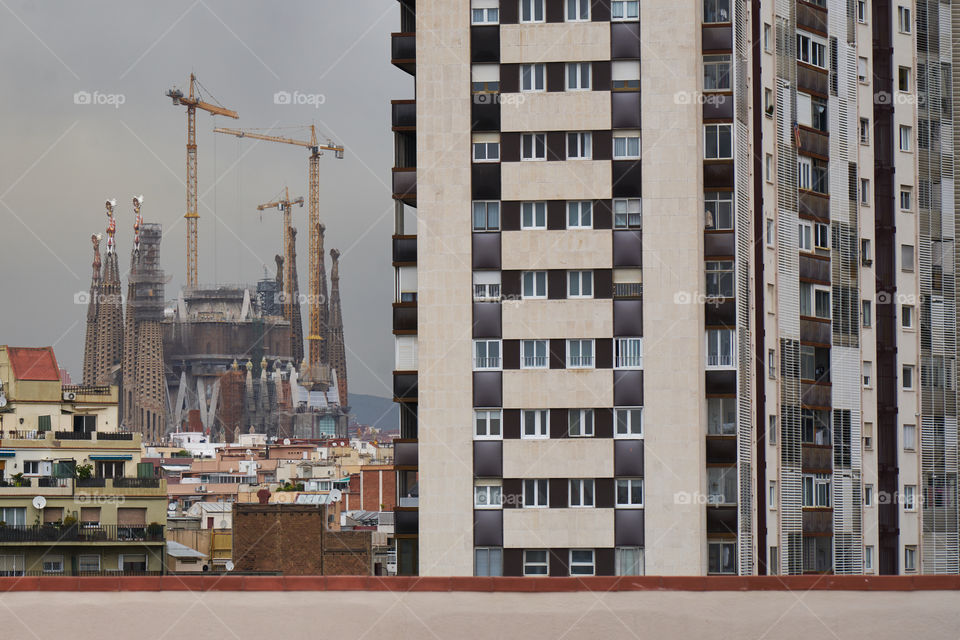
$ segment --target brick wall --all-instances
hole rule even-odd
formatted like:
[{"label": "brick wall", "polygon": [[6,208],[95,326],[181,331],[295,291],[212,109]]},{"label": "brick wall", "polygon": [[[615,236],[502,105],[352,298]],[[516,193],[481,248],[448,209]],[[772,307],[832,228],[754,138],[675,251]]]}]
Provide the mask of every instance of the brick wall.
[{"label": "brick wall", "polygon": [[378,469],[361,470],[363,476],[362,491],[362,507],[350,507],[371,511],[391,511],[396,505],[396,471],[392,470]]}]

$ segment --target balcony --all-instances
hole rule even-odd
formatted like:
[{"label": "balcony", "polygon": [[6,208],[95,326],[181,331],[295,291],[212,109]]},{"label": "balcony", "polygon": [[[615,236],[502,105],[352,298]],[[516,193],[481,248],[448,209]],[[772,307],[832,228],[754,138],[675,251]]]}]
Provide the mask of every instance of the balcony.
[{"label": "balcony", "polygon": [[827,408],[831,407],[832,390],[830,384],[821,384],[806,382],[802,382],[801,385],[803,405],[811,407],[820,407]]},{"label": "balcony", "polygon": [[392,124],[392,130],[396,132],[410,132],[415,131],[416,123],[416,100],[391,100]]},{"label": "balcony", "polygon": [[82,543],[125,542],[150,542],[165,543],[164,526],[159,524],[141,525],[121,525],[81,524],[61,525],[52,523],[40,525],[10,525],[0,526],[0,544],[11,543],[30,543],[34,542],[51,543],[78,542]]},{"label": "balcony", "polygon": [[417,185],[416,172],[416,167],[395,167],[392,174],[393,192],[393,198],[402,202],[410,206],[416,206]]},{"label": "balcony", "polygon": [[832,527],[833,515],[832,509],[816,509],[804,508],[802,518],[803,534],[815,534],[832,533],[833,529]]},{"label": "balcony", "polygon": [[129,432],[97,432],[97,441],[132,441],[134,434]]},{"label": "balcony", "polygon": [[154,477],[120,477],[112,479],[112,486],[115,488],[160,488],[162,479]]},{"label": "balcony", "polygon": [[414,235],[394,235],[392,241],[392,258],[395,266],[402,264],[415,264],[417,260],[417,237]]},{"label": "balcony", "polygon": [[415,439],[394,439],[394,459],[395,465],[399,467],[404,466],[414,467],[418,466],[418,441]]},{"label": "balcony", "polygon": [[802,449],[802,467],[803,471],[818,472],[824,472],[828,473],[832,471],[833,451],[833,447],[807,444],[803,444]]},{"label": "balcony", "polygon": [[500,370],[502,363],[500,356],[492,356],[490,357],[474,357],[473,368],[475,370]]},{"label": "balcony", "polygon": [[613,298],[642,298],[643,292],[643,283],[631,283],[614,283]]},{"label": "balcony", "polygon": [[60,440],[92,440],[93,432],[85,431],[76,432],[74,431],[56,431],[54,434],[55,439]]},{"label": "balcony", "polygon": [[547,356],[524,356],[522,362],[522,368],[528,369],[533,368],[538,368],[540,369],[548,367],[548,360]]},{"label": "balcony", "polygon": [[417,330],[418,312],[416,303],[393,303],[393,329],[395,333],[415,333]]},{"label": "balcony", "polygon": [[415,33],[407,32],[391,33],[391,63],[397,67],[411,75],[415,75],[416,65],[416,42]]}]

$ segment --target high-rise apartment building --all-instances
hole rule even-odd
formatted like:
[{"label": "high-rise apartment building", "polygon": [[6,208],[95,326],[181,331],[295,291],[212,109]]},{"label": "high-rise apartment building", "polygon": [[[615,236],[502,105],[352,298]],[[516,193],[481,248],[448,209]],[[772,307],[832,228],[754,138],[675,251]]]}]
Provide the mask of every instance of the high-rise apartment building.
[{"label": "high-rise apartment building", "polygon": [[396,295],[393,307],[396,360],[393,390],[402,410],[396,526],[399,571],[424,575],[582,575],[647,574],[954,573],[958,571],[955,212],[952,24],[960,15],[944,2],[897,0],[696,0],[666,3],[611,0],[401,0],[401,32],[392,35],[392,63],[414,77],[416,99],[393,101]]}]

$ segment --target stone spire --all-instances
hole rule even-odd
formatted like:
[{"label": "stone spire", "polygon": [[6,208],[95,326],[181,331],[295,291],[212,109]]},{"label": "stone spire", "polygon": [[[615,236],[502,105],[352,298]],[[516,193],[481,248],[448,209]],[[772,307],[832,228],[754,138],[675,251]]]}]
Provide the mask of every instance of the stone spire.
[{"label": "stone spire", "polygon": [[339,262],[340,252],[333,248],[330,252],[332,263],[330,299],[330,327],[328,332],[329,338],[328,350],[331,368],[336,372],[339,400],[342,407],[349,407],[348,394],[347,373],[339,281]]},{"label": "stone spire", "polygon": [[93,270],[88,302],[83,367],[83,385],[95,385],[99,376],[97,354],[97,324],[99,289],[99,285],[101,274],[101,258],[99,246],[101,238],[100,234],[93,234],[91,238],[94,256],[92,266]]},{"label": "stone spire", "polygon": [[318,250],[319,254],[318,269],[319,294],[320,298],[319,303],[320,349],[320,361],[321,365],[330,363],[329,339],[329,302],[325,264],[324,243],[325,235],[325,225],[318,223]]},{"label": "stone spire", "polygon": [[[301,312],[301,307],[299,303],[299,291],[296,255],[296,239],[297,231],[292,225],[289,230],[289,241],[292,245],[288,248],[291,259],[291,281],[293,299],[291,325],[291,358],[294,363],[302,360],[304,355],[303,332]],[[281,283],[280,291],[283,291]],[[282,284],[282,276],[280,276]]]},{"label": "stone spire", "polygon": [[114,384],[115,368],[122,363],[124,326],[123,317],[122,294],[117,254],[115,248],[116,221],[113,215],[113,201],[108,201],[106,205],[108,220],[107,231],[107,253],[104,261],[102,277],[99,284],[99,289],[96,328],[97,375],[96,384]]}]

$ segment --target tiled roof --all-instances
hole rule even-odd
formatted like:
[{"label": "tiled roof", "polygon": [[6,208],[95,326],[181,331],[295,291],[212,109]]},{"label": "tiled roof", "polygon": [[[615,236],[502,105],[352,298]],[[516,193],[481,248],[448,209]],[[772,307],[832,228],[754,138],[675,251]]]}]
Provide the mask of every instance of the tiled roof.
[{"label": "tiled roof", "polygon": [[59,368],[52,347],[31,348],[19,347],[6,347],[8,352],[15,378],[19,380],[32,381],[51,381],[60,382]]}]

